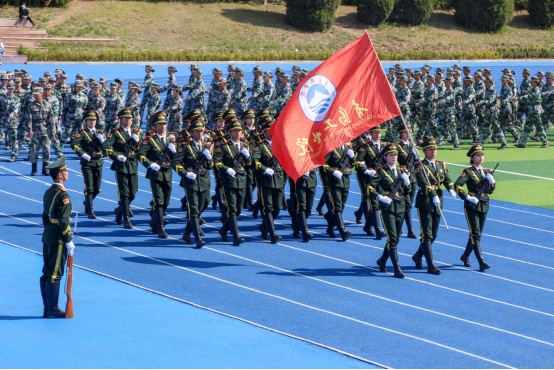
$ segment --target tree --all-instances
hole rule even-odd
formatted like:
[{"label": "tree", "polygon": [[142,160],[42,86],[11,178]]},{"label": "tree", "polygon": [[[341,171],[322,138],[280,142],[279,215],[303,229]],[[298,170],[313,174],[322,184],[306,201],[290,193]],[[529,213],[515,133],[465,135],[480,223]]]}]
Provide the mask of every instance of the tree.
[{"label": "tree", "polygon": [[286,0],[286,4],[287,8],[286,13],[286,21],[296,27],[308,31],[328,31],[335,22],[335,13],[342,0]]},{"label": "tree", "polygon": [[554,24],[554,0],[528,0],[528,10],[532,23],[542,26],[550,26]]},{"label": "tree", "polygon": [[482,31],[488,31],[497,32],[509,23],[513,16],[514,8],[514,0],[457,0],[455,18],[461,24],[467,27]]},{"label": "tree", "polygon": [[378,25],[386,21],[394,8],[395,0],[356,0],[357,10],[357,16],[359,20],[365,23],[372,25]]},{"label": "tree", "polygon": [[397,19],[412,25],[418,25],[426,23],[431,17],[433,10],[434,0],[397,0],[390,18],[392,20]]}]

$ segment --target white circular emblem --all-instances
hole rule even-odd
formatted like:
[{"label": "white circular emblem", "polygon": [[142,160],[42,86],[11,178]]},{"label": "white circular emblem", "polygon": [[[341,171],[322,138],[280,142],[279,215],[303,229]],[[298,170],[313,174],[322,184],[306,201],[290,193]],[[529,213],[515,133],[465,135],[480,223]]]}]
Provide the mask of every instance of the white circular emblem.
[{"label": "white circular emblem", "polygon": [[299,102],[303,112],[308,119],[314,122],[319,122],[323,120],[332,104],[336,96],[336,89],[332,82],[324,75],[315,75],[307,80],[303,81],[298,96]]}]

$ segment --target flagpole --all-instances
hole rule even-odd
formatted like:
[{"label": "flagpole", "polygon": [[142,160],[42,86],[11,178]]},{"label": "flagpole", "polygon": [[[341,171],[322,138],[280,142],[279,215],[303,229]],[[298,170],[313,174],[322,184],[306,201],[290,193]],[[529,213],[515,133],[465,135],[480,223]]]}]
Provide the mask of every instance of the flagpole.
[{"label": "flagpole", "polygon": [[[417,151],[417,148],[414,141],[413,141],[411,133],[406,123],[403,115],[401,114],[400,116],[402,120],[404,126],[409,136],[409,140],[411,144],[413,144]],[[437,207],[447,230],[448,232],[449,228],[445,218],[441,208],[439,204]],[[422,168],[422,171],[429,186],[431,186],[430,181],[424,168]],[[419,154],[418,154],[416,160],[417,158],[420,162]]]}]

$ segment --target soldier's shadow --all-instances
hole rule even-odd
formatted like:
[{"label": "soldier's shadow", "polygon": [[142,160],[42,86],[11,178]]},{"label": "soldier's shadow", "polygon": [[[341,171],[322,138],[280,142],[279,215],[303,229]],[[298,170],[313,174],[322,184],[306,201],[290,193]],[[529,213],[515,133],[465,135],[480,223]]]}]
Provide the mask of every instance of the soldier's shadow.
[{"label": "soldier's shadow", "polygon": [[259,272],[258,274],[270,275],[283,276],[287,276],[291,277],[298,276],[297,274],[300,274],[312,277],[332,277],[336,276],[345,277],[350,277],[354,276],[361,277],[367,276],[376,277],[387,277],[388,275],[376,272],[364,267],[358,266],[354,266],[350,268],[331,268],[315,269],[301,268],[292,270],[294,273],[284,272],[277,272],[273,271]]},{"label": "soldier's shadow", "polygon": [[230,267],[247,266],[240,264],[234,264],[215,262],[181,259],[163,258],[151,257],[155,259],[138,256],[134,257],[122,257],[123,260],[134,263],[153,265],[168,266],[167,264],[169,264],[181,267],[196,269],[206,269],[224,267]]}]

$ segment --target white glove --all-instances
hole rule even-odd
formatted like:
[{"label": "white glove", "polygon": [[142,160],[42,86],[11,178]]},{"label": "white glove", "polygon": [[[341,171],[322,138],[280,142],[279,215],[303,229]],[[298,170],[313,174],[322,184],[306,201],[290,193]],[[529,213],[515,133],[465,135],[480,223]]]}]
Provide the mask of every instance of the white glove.
[{"label": "white glove", "polygon": [[75,248],[75,246],[73,242],[71,241],[67,243],[66,242],[67,251],[68,249],[68,254],[71,256],[73,256]]},{"label": "white glove", "polygon": [[392,199],[386,196],[381,196],[381,194],[378,198],[378,200],[386,204],[390,205],[392,203]]},{"label": "white glove", "polygon": [[341,179],[343,175],[340,171],[336,170],[335,170],[333,174],[337,179]]},{"label": "white glove", "polygon": [[416,146],[412,147],[412,152],[418,159],[419,157],[419,153],[416,147],[414,147]]},{"label": "white glove", "polygon": [[149,167],[151,169],[155,171],[155,172],[159,171],[161,167],[156,163],[152,163]]},{"label": "white glove", "polygon": [[104,143],[105,139],[103,135],[101,134],[99,134],[95,137],[101,142],[99,143]]},{"label": "white glove", "polygon": [[240,151],[244,156],[245,158],[249,158],[250,156],[250,155],[247,148],[246,147],[242,147]]},{"label": "white glove", "polygon": [[433,197],[433,204],[436,206],[440,206],[440,198],[438,196],[434,196],[436,197]]},{"label": "white glove", "polygon": [[363,173],[365,174],[372,177],[373,176],[375,175],[376,171],[372,169],[371,170],[367,170]]},{"label": "white glove", "polygon": [[174,143],[170,143],[168,146],[168,149],[173,153],[177,152],[176,151],[175,145]]},{"label": "white glove", "polygon": [[210,149],[205,148],[202,153],[203,153],[204,157],[205,156],[208,161],[212,159],[212,156],[209,150]]},{"label": "white glove", "polygon": [[270,168],[267,168],[265,172],[264,171],[264,175],[266,175],[273,176],[274,174],[274,170]]},{"label": "white glove", "polygon": [[367,166],[365,162],[366,161],[362,161],[361,163],[360,161],[360,166],[364,168],[367,168]]},{"label": "white glove", "polygon": [[127,158],[126,157],[122,155],[118,155],[117,159],[121,162],[124,162],[122,163],[126,162]]},{"label": "white glove", "polygon": [[196,174],[192,172],[188,172],[186,176],[188,178],[192,180],[195,180],[197,176]]},{"label": "white glove", "polygon": [[138,143],[139,141],[140,140],[138,135],[137,134],[133,134],[131,137],[134,141]]},{"label": "white glove", "polygon": [[83,159],[87,161],[90,161],[91,159],[91,158],[88,154],[84,154],[80,157]]},{"label": "white glove", "polygon": [[406,186],[409,186],[410,184],[410,182],[409,175],[405,173],[402,173],[401,176]]},{"label": "white glove", "polygon": [[170,134],[168,137],[168,140],[175,140],[175,135],[174,134]]},{"label": "white glove", "polygon": [[232,168],[228,168],[228,170],[226,171],[230,176],[235,177],[236,173]]},{"label": "white glove", "polygon": [[456,199],[456,192],[454,190],[450,189],[449,192],[450,194],[452,199]]},{"label": "white glove", "polygon": [[348,156],[352,159],[353,159],[355,155],[352,149],[348,149],[346,153],[347,153]]},{"label": "white glove", "polygon": [[494,185],[496,181],[494,180],[496,179],[494,179],[492,174],[488,173],[486,176],[486,179],[492,184],[490,185]]},{"label": "white glove", "polygon": [[310,176],[310,171],[306,172],[303,176],[308,177]]},{"label": "white glove", "polygon": [[478,204],[479,200],[479,199],[473,196],[468,195],[465,199],[472,203],[476,205]]}]

